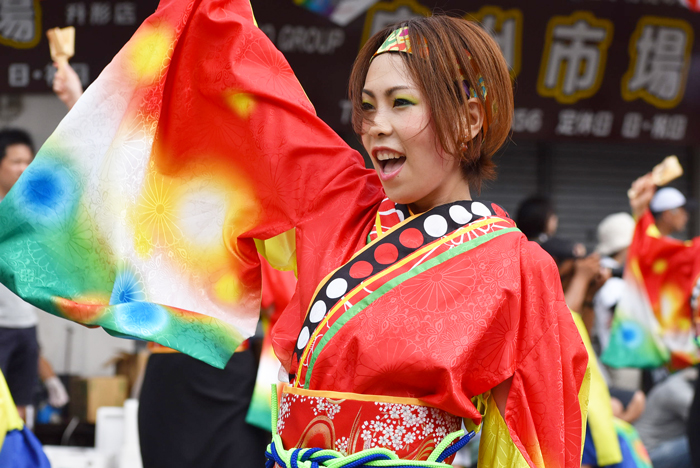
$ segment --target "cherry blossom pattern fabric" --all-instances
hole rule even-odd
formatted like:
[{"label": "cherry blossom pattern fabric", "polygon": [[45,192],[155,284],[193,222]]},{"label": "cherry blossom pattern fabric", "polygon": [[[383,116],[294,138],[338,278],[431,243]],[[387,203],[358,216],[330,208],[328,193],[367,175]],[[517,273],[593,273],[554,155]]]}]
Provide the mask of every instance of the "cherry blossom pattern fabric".
[{"label": "cherry blossom pattern fabric", "polygon": [[403,460],[425,460],[442,440],[449,434],[461,429],[461,419],[444,411],[430,407],[415,399],[386,398],[382,401],[362,400],[355,399],[356,395],[333,392],[300,391],[292,388],[286,388],[280,401],[277,431],[286,447],[326,447],[347,456],[371,448],[386,448],[396,453]]}]

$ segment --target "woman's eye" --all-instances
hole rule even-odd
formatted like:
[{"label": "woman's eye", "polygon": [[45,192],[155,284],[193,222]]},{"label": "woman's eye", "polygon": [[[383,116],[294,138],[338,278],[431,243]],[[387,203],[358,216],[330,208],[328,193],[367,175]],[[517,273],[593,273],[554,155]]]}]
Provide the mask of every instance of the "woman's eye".
[{"label": "woman's eye", "polygon": [[364,111],[370,111],[374,109],[374,107],[371,103],[367,102],[363,102],[361,106],[361,109]]},{"label": "woman's eye", "polygon": [[396,98],[394,101],[394,107],[401,107],[411,105],[415,104],[413,102],[407,99],[401,98]]}]

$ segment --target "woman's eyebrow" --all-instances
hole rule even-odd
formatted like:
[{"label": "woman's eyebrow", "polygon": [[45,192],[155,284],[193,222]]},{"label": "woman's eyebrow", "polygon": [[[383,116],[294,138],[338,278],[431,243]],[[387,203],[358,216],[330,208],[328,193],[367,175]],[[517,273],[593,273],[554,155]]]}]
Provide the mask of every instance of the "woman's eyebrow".
[{"label": "woman's eyebrow", "polygon": [[[399,85],[401,86],[395,86],[388,89],[384,93],[387,97],[390,96],[396,92],[402,90],[412,89],[411,87],[403,85]],[[373,98],[375,98],[375,94],[373,92],[363,88],[362,93],[367,95]]]},{"label": "woman's eyebrow", "polygon": [[386,96],[390,96],[397,91],[411,89],[411,87],[402,85],[398,86],[395,86],[386,90],[385,94]]}]

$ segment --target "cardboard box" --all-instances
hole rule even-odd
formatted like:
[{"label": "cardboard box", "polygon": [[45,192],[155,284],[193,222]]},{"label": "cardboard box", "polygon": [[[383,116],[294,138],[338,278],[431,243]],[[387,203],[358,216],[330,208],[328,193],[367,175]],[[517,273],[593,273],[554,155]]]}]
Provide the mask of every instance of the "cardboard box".
[{"label": "cardboard box", "polygon": [[146,349],[140,352],[133,354],[122,352],[107,363],[107,365],[114,365],[116,375],[122,375],[127,377],[128,385],[127,389],[129,397],[138,399],[138,395],[140,388],[134,388],[142,378],[150,353]]},{"label": "cardboard box", "polygon": [[76,379],[71,382],[70,401],[70,413],[80,419],[94,424],[96,421],[97,408],[105,406],[113,406],[122,407],[128,395],[128,380],[126,376],[115,376],[113,377],[96,377],[81,379]]}]

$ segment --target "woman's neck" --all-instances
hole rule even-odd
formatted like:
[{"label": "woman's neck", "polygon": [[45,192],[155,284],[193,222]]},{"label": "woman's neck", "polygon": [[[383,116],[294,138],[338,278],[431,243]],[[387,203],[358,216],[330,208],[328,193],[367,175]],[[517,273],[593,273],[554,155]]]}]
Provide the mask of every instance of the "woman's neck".
[{"label": "woman's neck", "polygon": [[425,212],[439,206],[459,201],[468,201],[472,200],[468,183],[465,182],[464,184],[460,184],[452,188],[451,190],[436,194],[432,194],[416,202],[408,204],[408,207],[412,213],[417,214]]}]

